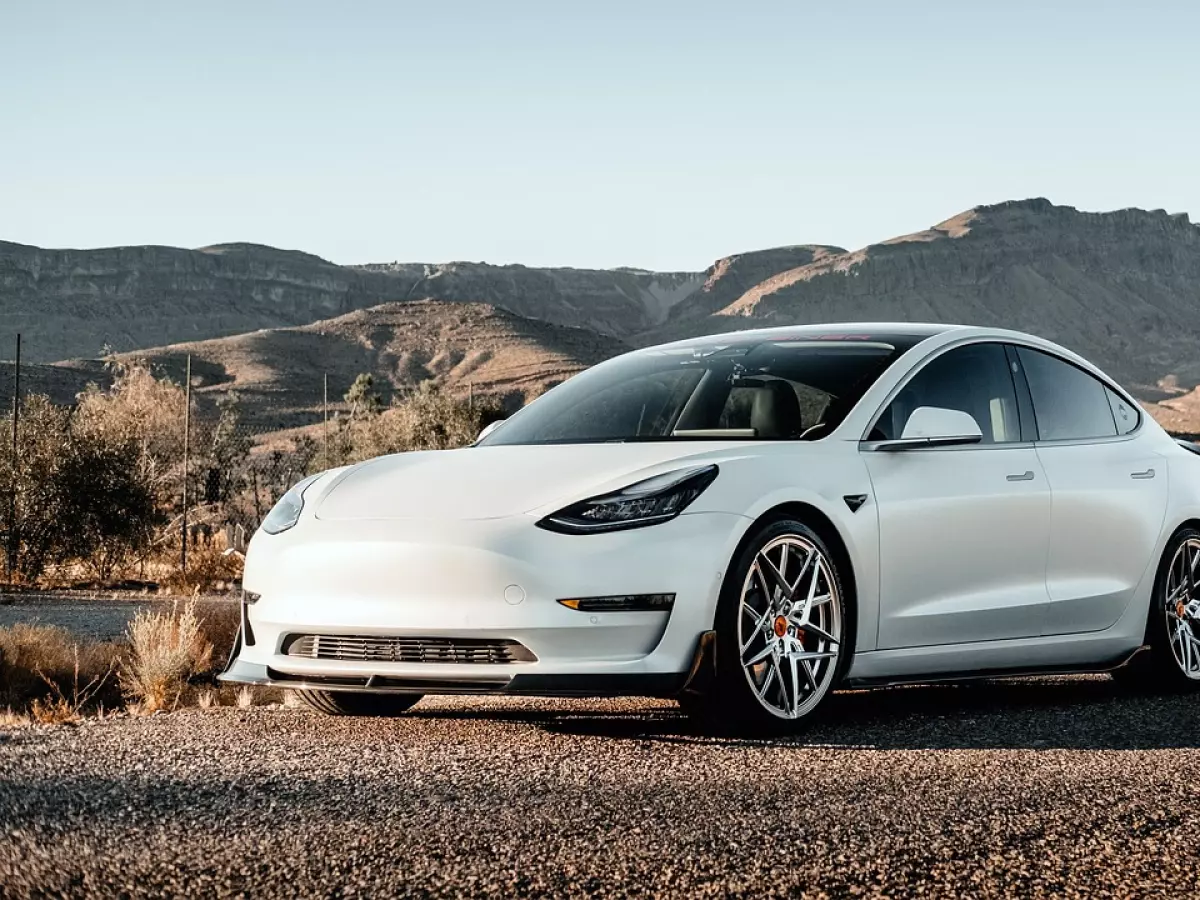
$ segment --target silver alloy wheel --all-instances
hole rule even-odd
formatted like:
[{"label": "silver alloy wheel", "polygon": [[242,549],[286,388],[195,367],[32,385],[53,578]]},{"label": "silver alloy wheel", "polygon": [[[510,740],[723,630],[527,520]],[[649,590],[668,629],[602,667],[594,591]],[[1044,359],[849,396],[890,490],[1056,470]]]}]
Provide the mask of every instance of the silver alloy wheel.
[{"label": "silver alloy wheel", "polygon": [[1177,664],[1184,675],[1190,679],[1200,680],[1200,576],[1200,538],[1187,538],[1179,546],[1171,563],[1167,578],[1165,608],[1167,635]]},{"label": "silver alloy wheel", "polygon": [[751,688],[765,709],[781,719],[799,719],[811,711],[828,692],[836,672],[842,644],[842,609],[836,581],[826,559],[814,543],[800,535],[788,534],[772,539],[760,549],[746,575],[740,598],[737,635],[741,656],[740,661]]}]

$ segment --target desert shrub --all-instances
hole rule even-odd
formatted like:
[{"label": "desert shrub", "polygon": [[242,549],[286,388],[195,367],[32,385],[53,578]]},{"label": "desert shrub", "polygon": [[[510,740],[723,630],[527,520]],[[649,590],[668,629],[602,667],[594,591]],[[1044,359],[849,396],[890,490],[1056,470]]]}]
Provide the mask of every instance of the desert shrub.
[{"label": "desert shrub", "polygon": [[144,362],[124,362],[113,360],[108,363],[114,380],[107,391],[92,385],[79,397],[77,416],[79,431],[104,439],[108,443],[132,448],[141,480],[152,488],[161,507],[171,509],[178,505],[179,470],[184,440],[183,416],[185,401],[184,388],[167,379],[156,377]]},{"label": "desert shrub", "polygon": [[456,399],[428,380],[421,383],[417,390],[382,413],[363,419],[352,426],[352,459],[359,460],[386,454],[414,450],[439,450],[467,446],[474,442],[483,426],[503,414],[497,405],[487,401],[471,403]]},{"label": "desert shrub", "polygon": [[147,610],[138,613],[128,627],[129,655],[121,669],[120,682],[128,697],[148,712],[176,707],[190,679],[209,668],[212,662],[213,647],[202,631],[194,600],[182,604],[174,603],[170,612],[154,612]]},{"label": "desert shrub", "polygon": [[232,650],[241,621],[240,605],[236,602],[217,600],[199,601],[196,605],[196,611],[202,636],[212,647],[210,672],[215,673],[223,668]]},{"label": "desert shrub", "polygon": [[223,540],[209,540],[211,541],[189,542],[186,573],[179,566],[178,550],[173,548],[168,553],[169,573],[164,585],[173,592],[189,595],[227,591],[242,577],[243,558],[235,553],[226,553]]},{"label": "desert shrub", "polygon": [[0,495],[7,496],[15,490],[17,554],[14,564],[15,573],[26,582],[36,581],[48,567],[82,559],[92,566],[99,577],[109,577],[116,566],[129,555],[148,544],[157,516],[153,493],[139,471],[134,447],[80,427],[69,410],[54,405],[45,396],[35,395],[24,399],[16,458],[7,442],[0,443]]},{"label": "desert shrub", "polygon": [[57,556],[62,560],[77,559],[83,561],[99,580],[107,580],[134,555],[146,548],[152,540],[155,526],[160,519],[151,487],[140,475],[132,449],[128,445],[118,446],[73,434],[67,446],[58,475],[56,512],[60,515]]},{"label": "desert shrub", "polygon": [[0,629],[0,705],[17,709],[31,708],[37,718],[63,720],[77,717],[85,706],[97,704],[115,705],[120,699],[113,676],[119,663],[121,648],[113,643],[79,643],[65,630],[59,627],[22,623]]},{"label": "desert shrub", "polygon": [[349,408],[349,419],[355,421],[372,416],[382,411],[383,406],[382,401],[374,387],[374,376],[368,373],[361,373],[357,377],[345,395],[344,400]]}]

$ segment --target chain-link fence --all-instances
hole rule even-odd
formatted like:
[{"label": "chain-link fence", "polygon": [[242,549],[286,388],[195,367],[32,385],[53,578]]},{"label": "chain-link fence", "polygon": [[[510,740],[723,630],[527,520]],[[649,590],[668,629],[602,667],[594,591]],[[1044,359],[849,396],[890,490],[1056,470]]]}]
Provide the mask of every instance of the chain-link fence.
[{"label": "chain-link fence", "polygon": [[[284,491],[308,474],[396,450],[459,446],[471,441],[483,425],[501,413],[485,399],[447,397],[425,386],[407,395],[392,390],[387,373],[360,373],[352,382],[323,375],[312,384],[295,386],[286,398],[237,390],[208,374],[197,374],[189,356],[172,365],[152,367],[123,357],[76,370],[14,362],[0,369],[3,443],[0,453],[0,514],[7,583],[71,586],[127,582],[191,589],[237,580],[245,544]],[[387,383],[393,402],[386,408],[374,385]]]}]

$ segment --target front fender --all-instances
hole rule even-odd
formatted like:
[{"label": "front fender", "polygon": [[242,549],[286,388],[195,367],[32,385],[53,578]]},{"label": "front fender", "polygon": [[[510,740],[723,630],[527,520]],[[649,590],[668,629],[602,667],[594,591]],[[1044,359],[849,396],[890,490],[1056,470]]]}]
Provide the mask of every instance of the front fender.
[{"label": "front fender", "polygon": [[[743,516],[730,557],[757,523],[777,510],[788,507],[806,507],[831,527],[844,547],[852,569],[856,625],[856,652],[876,649],[879,615],[879,570],[878,517],[868,470],[856,452],[846,453],[844,445],[837,448],[838,453],[787,452],[789,448],[751,458],[721,461],[721,474],[687,511],[735,512]],[[854,511],[846,498],[866,498]]]}]

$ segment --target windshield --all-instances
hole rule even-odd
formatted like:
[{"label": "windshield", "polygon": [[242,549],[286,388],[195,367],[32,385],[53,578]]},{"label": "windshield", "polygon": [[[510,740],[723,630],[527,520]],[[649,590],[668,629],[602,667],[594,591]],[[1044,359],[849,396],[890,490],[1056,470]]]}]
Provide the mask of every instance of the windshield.
[{"label": "windshield", "polygon": [[911,335],[806,335],[795,338],[736,340],[670,346],[625,354],[579,374],[524,408],[480,443],[490,445],[683,440],[816,440],[832,432],[881,373],[902,353],[922,338]]}]

